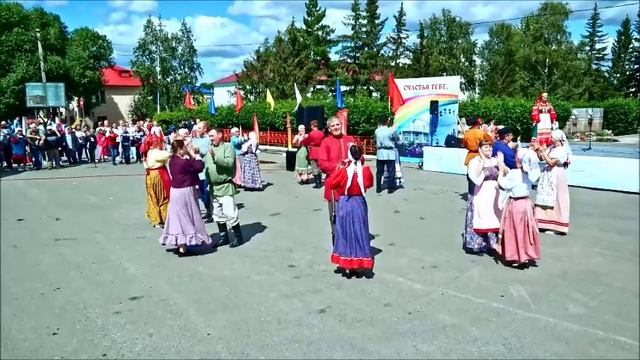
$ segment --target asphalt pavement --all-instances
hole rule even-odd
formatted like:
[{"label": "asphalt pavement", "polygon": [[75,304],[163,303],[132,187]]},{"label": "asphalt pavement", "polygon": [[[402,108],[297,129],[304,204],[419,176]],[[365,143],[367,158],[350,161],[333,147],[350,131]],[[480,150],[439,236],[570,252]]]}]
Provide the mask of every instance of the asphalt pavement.
[{"label": "asphalt pavement", "polygon": [[[566,237],[542,234],[542,258],[538,267],[520,271],[497,264],[490,258],[467,255],[460,249],[464,220],[466,179],[462,176],[419,171],[413,165],[405,168],[406,188],[392,194],[367,194],[376,265],[374,279],[347,279],[333,273],[329,258],[331,245],[326,207],[321,191],[296,184],[292,173],[285,172],[283,156],[262,153],[261,158],[275,163],[262,165],[263,177],[272,184],[262,192],[241,192],[238,196],[241,224],[248,242],[239,248],[203,249],[199,256],[180,258],[163,250],[158,241],[161,231],[150,226],[144,216],[145,196],[143,170],[139,165],[113,167],[108,164],[13,174],[1,179],[1,294],[0,358],[475,358],[639,358],[639,195],[571,188],[571,233]],[[214,224],[206,226],[215,235]]]}]

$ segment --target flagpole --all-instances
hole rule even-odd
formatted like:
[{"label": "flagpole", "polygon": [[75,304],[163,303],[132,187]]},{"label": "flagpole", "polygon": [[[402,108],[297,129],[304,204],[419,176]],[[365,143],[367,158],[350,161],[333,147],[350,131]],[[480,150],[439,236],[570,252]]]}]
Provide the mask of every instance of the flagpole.
[{"label": "flagpole", "polygon": [[288,150],[292,150],[292,133],[291,124],[290,115],[287,111],[286,125],[287,129],[287,138]]}]

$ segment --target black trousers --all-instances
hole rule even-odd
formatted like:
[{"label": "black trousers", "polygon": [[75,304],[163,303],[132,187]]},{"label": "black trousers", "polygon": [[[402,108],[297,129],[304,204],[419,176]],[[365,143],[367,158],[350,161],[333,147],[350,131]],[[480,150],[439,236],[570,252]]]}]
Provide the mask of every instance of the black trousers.
[{"label": "black trousers", "polygon": [[90,146],[92,145],[88,146],[88,154],[90,163],[95,163],[96,161],[96,146]]},{"label": "black trousers", "polygon": [[[6,163],[6,168],[10,170],[13,170],[13,164],[12,159],[13,153],[11,145],[7,146],[4,146],[2,150],[3,152],[4,160]],[[0,168],[2,166],[1,162],[0,164]]]},{"label": "black trousers", "polygon": [[376,160],[376,191],[380,192],[382,189],[382,178],[384,173],[385,167],[387,172],[387,189],[391,190],[395,188],[395,160]]}]

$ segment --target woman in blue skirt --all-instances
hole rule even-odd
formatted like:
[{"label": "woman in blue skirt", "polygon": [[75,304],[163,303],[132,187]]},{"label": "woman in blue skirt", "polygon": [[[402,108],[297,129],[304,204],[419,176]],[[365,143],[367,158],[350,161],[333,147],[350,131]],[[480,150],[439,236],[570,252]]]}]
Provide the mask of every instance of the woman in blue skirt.
[{"label": "woman in blue skirt", "polygon": [[338,267],[335,273],[342,273],[350,277],[354,275],[359,276],[364,272],[370,272],[373,268],[374,262],[371,250],[368,217],[368,211],[365,196],[366,190],[372,187],[374,178],[371,169],[364,165],[362,150],[352,143],[348,145],[348,159],[338,164],[338,170],[332,173],[325,181],[325,186],[333,191],[336,204],[334,217],[335,225],[335,241],[330,261]]}]

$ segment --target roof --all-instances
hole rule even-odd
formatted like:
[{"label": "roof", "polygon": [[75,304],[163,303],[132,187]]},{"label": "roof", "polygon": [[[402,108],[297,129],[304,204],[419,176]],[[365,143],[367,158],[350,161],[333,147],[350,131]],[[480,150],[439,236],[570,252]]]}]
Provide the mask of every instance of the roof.
[{"label": "roof", "polygon": [[106,68],[101,69],[103,86],[108,87],[112,86],[123,87],[141,87],[142,85],[141,81],[137,76],[136,78],[131,70],[117,65],[113,65],[113,66]]},{"label": "roof", "polygon": [[232,83],[237,83],[237,76],[236,74],[232,74],[218,80],[213,83],[214,85],[218,85]]}]

